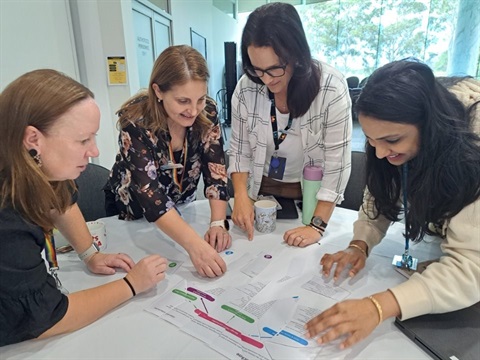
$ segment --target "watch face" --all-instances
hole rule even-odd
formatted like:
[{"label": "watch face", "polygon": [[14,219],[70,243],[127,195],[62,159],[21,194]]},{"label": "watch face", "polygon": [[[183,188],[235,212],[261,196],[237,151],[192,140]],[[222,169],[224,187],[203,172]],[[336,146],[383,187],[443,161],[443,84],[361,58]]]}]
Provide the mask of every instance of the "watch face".
[{"label": "watch face", "polygon": [[316,226],[319,227],[325,226],[323,225],[325,224],[322,219],[322,218],[318,216],[313,216],[315,217],[312,217],[311,223]]}]

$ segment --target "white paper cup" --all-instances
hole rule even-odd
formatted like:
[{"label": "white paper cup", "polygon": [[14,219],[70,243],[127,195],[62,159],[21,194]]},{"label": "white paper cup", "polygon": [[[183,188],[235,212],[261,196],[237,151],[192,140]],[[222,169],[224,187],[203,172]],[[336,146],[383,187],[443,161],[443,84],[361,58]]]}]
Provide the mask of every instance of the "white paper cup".
[{"label": "white paper cup", "polygon": [[107,240],[106,227],[104,222],[100,221],[91,221],[86,223],[92,237],[92,239],[96,244],[100,250],[105,250],[107,246]]},{"label": "white paper cup", "polygon": [[259,200],[254,203],[255,217],[255,227],[259,232],[264,233],[270,233],[274,231],[276,227],[276,218],[277,212],[276,208],[277,206],[276,202],[269,200]]}]

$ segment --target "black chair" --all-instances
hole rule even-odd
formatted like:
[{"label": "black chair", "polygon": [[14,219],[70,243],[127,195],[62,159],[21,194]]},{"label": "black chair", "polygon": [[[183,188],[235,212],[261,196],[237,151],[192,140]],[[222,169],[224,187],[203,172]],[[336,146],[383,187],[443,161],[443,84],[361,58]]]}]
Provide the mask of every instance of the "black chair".
[{"label": "black chair", "polygon": [[345,208],[353,210],[358,211],[363,201],[363,195],[366,184],[366,153],[359,151],[352,151],[351,156],[351,173],[344,195],[345,200],[337,206],[340,207]]},{"label": "black chair", "polygon": [[77,203],[86,221],[93,221],[106,216],[105,205],[105,195],[103,189],[109,177],[109,170],[99,165],[89,163],[87,167],[75,181],[78,188],[78,198]]},{"label": "black chair", "polygon": [[[232,181],[229,177],[227,180],[227,190],[231,198],[234,198],[234,190]],[[225,166],[227,170],[229,166],[229,156],[227,152],[225,154]]]},{"label": "black chair", "polygon": [[360,87],[359,86],[359,82],[360,82],[359,78],[355,76],[351,76],[346,79],[347,83],[349,89],[356,88]]}]

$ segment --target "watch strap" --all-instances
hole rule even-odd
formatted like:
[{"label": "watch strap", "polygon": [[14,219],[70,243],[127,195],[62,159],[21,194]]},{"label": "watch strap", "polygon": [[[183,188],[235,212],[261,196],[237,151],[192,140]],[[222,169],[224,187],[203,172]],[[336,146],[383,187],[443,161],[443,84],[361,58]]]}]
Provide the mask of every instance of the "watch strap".
[{"label": "watch strap", "polygon": [[90,256],[100,251],[99,250],[99,249],[95,242],[92,242],[91,246],[86,250],[78,255],[78,258],[82,261],[89,257]]},{"label": "watch strap", "polygon": [[221,220],[213,221],[210,223],[210,227],[218,226],[224,228],[225,230],[229,230],[228,221],[224,219],[225,220]]},{"label": "watch strap", "polygon": [[[313,226],[320,229],[325,230],[328,225],[329,224],[324,221],[318,216],[313,216],[310,223]],[[321,224],[319,225],[315,224],[314,220],[317,219],[321,221]]]}]

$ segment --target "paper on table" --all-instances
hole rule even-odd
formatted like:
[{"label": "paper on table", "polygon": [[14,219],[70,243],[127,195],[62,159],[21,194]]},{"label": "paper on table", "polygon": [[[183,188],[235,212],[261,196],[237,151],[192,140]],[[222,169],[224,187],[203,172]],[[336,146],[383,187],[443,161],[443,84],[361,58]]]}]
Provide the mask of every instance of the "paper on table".
[{"label": "paper on table", "polygon": [[316,275],[314,275],[309,281],[305,283],[301,286],[302,288],[324,296],[328,297],[337,301],[340,301],[346,298],[350,293],[350,292],[334,284],[325,281],[323,277]]},{"label": "paper on table", "polygon": [[260,253],[243,267],[240,271],[246,275],[251,277],[255,277],[269,265],[273,262],[273,254],[263,251]]},{"label": "paper on table", "polygon": [[167,266],[166,273],[170,275],[172,275],[182,266],[183,262],[183,261],[172,259],[167,259],[168,264]]},{"label": "paper on table", "polygon": [[[241,354],[246,359],[273,359],[269,352],[269,346],[275,354],[282,350],[291,358],[298,358],[298,354],[308,355],[299,349],[304,347],[310,343],[299,330],[299,324],[307,315],[292,317],[296,310],[297,297],[291,296],[286,289],[281,298],[269,291],[270,298],[265,294],[257,298],[265,289],[265,283],[255,282],[239,287],[215,288],[211,290],[204,290],[202,285],[190,283],[182,280],[170,291],[161,296],[146,310],[177,326],[183,331],[203,341],[213,349],[231,359]],[[312,353],[304,358],[312,358],[322,349],[317,347]],[[274,343],[268,343],[264,341],[277,336],[279,340]]]}]

